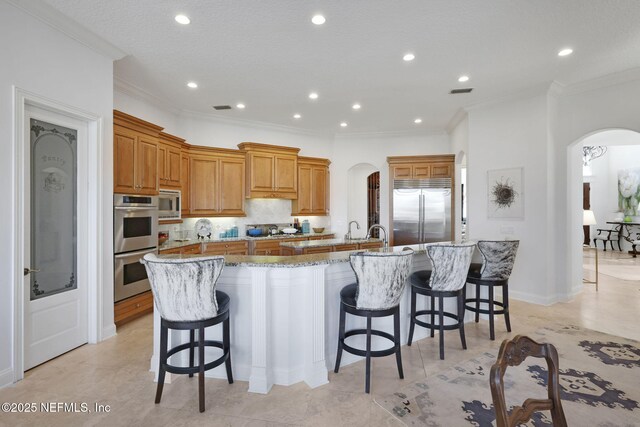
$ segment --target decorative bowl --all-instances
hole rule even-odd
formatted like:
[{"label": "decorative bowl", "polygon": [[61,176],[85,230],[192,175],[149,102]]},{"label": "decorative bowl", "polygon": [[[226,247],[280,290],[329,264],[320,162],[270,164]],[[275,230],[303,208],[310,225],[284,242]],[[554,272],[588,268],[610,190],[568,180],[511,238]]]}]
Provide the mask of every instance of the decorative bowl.
[{"label": "decorative bowl", "polygon": [[256,228],[247,230],[248,235],[251,236],[258,236],[262,235],[262,230],[260,228]]},{"label": "decorative bowl", "polygon": [[159,232],[158,235],[158,244],[161,245],[169,239],[169,233],[165,232]]},{"label": "decorative bowl", "polygon": [[286,234],[293,234],[297,233],[297,229],[295,228],[286,228],[282,229],[282,232]]},{"label": "decorative bowl", "polygon": [[323,232],[325,228],[323,227],[314,227],[313,229],[314,233],[321,233]]}]

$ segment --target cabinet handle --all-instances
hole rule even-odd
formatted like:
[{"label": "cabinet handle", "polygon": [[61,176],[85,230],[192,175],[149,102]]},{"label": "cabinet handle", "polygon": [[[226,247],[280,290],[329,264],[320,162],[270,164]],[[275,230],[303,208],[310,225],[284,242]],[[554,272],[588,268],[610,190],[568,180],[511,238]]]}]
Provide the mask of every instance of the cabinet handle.
[{"label": "cabinet handle", "polygon": [[138,302],[136,305],[136,308],[140,308],[140,304]]}]

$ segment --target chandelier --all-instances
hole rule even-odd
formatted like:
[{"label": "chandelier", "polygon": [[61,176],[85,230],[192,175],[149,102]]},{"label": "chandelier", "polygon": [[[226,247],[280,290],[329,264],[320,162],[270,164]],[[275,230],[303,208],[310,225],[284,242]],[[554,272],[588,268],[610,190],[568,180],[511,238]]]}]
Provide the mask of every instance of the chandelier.
[{"label": "chandelier", "polygon": [[589,166],[592,160],[600,157],[605,154],[607,150],[607,146],[583,146],[583,166]]}]

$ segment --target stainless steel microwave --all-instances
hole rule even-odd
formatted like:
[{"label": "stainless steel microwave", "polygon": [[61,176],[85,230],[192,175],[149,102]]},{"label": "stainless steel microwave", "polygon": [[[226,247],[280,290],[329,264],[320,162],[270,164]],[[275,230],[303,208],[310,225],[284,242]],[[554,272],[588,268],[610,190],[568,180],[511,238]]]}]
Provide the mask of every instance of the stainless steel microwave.
[{"label": "stainless steel microwave", "polygon": [[170,220],[181,219],[181,194],[180,190],[160,190],[158,200],[158,218],[161,220]]}]

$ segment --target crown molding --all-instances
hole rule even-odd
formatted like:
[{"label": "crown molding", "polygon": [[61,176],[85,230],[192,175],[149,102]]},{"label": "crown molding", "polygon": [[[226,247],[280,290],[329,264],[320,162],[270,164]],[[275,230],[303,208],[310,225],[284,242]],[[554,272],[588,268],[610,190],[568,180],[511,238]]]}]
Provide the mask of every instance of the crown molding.
[{"label": "crown molding", "polygon": [[468,114],[466,110],[463,108],[459,108],[456,112],[452,117],[445,128],[447,133],[449,134],[453,132],[453,131],[458,125],[461,122],[466,118]]},{"label": "crown molding", "polygon": [[118,60],[128,55],[125,51],[114,45],[48,4],[41,0],[4,0],[8,3],[34,17],[40,20],[46,24],[98,53],[107,57],[113,60]]},{"label": "crown molding", "polygon": [[116,91],[125,94],[141,101],[149,103],[164,109],[172,114],[179,115],[182,110],[173,106],[169,100],[163,97],[151,93],[118,77],[114,76],[114,91]]},{"label": "crown molding", "polygon": [[640,80],[640,67],[636,67],[602,76],[587,80],[567,85],[562,86],[562,93],[568,95],[572,95],[599,89],[638,80]]},{"label": "crown molding", "polygon": [[477,109],[489,107],[507,102],[527,99],[542,95],[546,95],[551,85],[551,82],[547,82],[532,86],[531,86],[523,90],[502,96],[487,99],[464,107],[464,111],[468,112]]},{"label": "crown molding", "polygon": [[359,138],[369,139],[397,137],[422,136],[426,137],[431,136],[446,136],[447,132],[444,130],[435,130],[418,130],[396,131],[363,132],[352,132],[335,134],[335,139],[338,140],[342,139]]},{"label": "crown molding", "polygon": [[180,109],[179,115],[182,117],[192,118],[225,124],[250,127],[256,129],[285,132],[302,135],[318,137],[327,137],[331,138],[335,135],[331,132],[317,131],[290,126],[248,119],[226,117],[213,113],[207,113],[185,109]]}]

